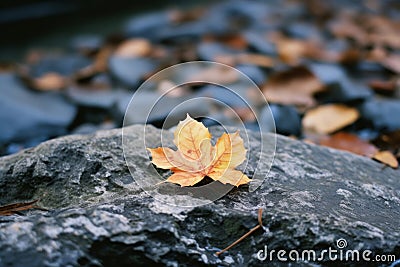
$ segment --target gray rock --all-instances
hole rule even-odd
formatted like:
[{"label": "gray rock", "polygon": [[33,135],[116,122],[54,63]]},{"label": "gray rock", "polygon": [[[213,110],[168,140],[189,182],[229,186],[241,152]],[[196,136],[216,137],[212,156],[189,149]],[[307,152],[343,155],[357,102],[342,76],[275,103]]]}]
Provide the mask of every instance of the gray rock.
[{"label": "gray rock", "polygon": [[49,55],[42,58],[36,63],[30,66],[30,75],[33,77],[40,77],[50,72],[54,72],[60,74],[64,76],[69,76],[74,74],[80,70],[88,66],[92,63],[90,59],[84,56],[76,54],[68,54],[64,55]]},{"label": "gray rock", "polygon": [[165,29],[166,26],[170,25],[171,20],[169,12],[161,11],[159,12],[155,12],[144,14],[140,16],[136,16],[130,19],[125,25],[124,32],[127,37],[143,37],[151,39],[158,37],[157,34],[160,28]]},{"label": "gray rock", "polygon": [[204,18],[208,24],[209,32],[218,34],[222,34],[250,28],[255,27],[261,24],[260,22],[265,20],[269,14],[269,7],[261,3],[256,1],[252,2],[239,0],[234,0],[236,1],[224,2],[209,9],[207,13]]},{"label": "gray rock", "polygon": [[143,79],[145,75],[150,73],[156,70],[157,64],[154,60],[148,58],[140,57],[133,58],[127,57],[116,56],[112,56],[109,61],[109,65],[110,71],[113,77],[122,85],[128,87],[132,89],[136,89],[135,87],[139,85],[139,82]]},{"label": "gray rock", "polygon": [[102,37],[98,35],[90,34],[87,34],[83,35],[79,35],[74,37],[71,41],[70,46],[75,50],[79,52],[85,52],[87,53],[94,52],[100,49],[104,42],[103,37]]},{"label": "gray rock", "polygon": [[322,94],[321,101],[326,102],[341,102],[362,101],[371,98],[373,94],[372,90],[363,84],[353,81],[349,79],[345,79],[338,82],[330,84],[327,91]]},{"label": "gray rock", "polygon": [[160,28],[154,33],[158,37],[157,41],[162,42],[176,43],[183,42],[190,40],[192,42],[198,40],[200,40],[202,36],[208,33],[207,24],[202,21],[190,22],[176,25],[170,25],[167,27]]},{"label": "gray rock", "polygon": [[253,31],[245,31],[243,35],[246,40],[249,44],[250,47],[254,49],[258,52],[269,55],[275,55],[277,54],[277,50],[274,44],[270,42],[265,38],[259,32]]},{"label": "gray rock", "polygon": [[[0,204],[41,198],[40,205],[51,211],[30,210],[21,216],[0,217],[0,266],[201,266],[206,265],[217,266],[288,266],[288,262],[261,262],[256,255],[267,244],[269,249],[301,250],[308,249],[336,249],[336,240],[343,238],[347,240],[347,249],[370,250],[375,254],[399,254],[400,244],[400,201],[399,170],[384,168],[378,163],[366,158],[277,136],[277,149],[274,162],[267,178],[255,192],[250,192],[247,186],[238,188],[211,204],[194,208],[173,207],[155,200],[136,185],[126,165],[122,151],[121,128],[88,135],[68,136],[48,141],[38,146],[7,157],[0,158]],[[131,159],[136,169],[152,169],[147,153],[143,150],[143,126],[137,125],[125,128],[123,137],[130,142]],[[263,222],[264,228],[257,231],[227,252],[218,257],[214,253],[230,244],[257,224],[257,208],[264,208]],[[251,152],[260,145],[260,136],[250,132],[248,145],[250,165],[246,174],[251,177],[258,157]],[[361,261],[324,262],[297,262],[294,266],[374,266]],[[153,127],[146,127],[146,139],[148,147],[158,146],[157,137],[161,132]],[[163,134],[166,141],[172,144],[173,133],[168,131]],[[215,136],[222,133],[221,128],[211,128]],[[273,140],[275,136],[267,133],[266,140]],[[260,161],[260,167],[267,168],[265,161]]]},{"label": "gray rock", "polygon": [[308,23],[302,22],[298,22],[300,23],[292,23],[288,25],[285,29],[289,36],[294,37],[292,38],[305,39],[307,40],[312,39],[321,39],[321,36],[320,31],[316,25]]},{"label": "gray rock", "polygon": [[109,90],[89,90],[78,88],[80,87],[72,86],[67,88],[66,92],[67,97],[77,104],[82,106],[95,107],[100,108],[109,109],[118,102],[119,99],[127,99],[129,100],[132,96],[134,94],[121,89]]},{"label": "gray rock", "polygon": [[195,97],[208,97],[214,100],[221,103],[221,105],[226,105],[231,108],[244,107],[248,107],[249,104],[251,104],[250,100],[243,97],[247,91],[248,88],[244,87],[239,84],[231,85],[224,87],[212,84],[205,86],[196,93]]},{"label": "gray rock", "polygon": [[141,124],[147,123],[152,124],[161,122],[164,128],[169,128],[176,125],[179,121],[184,119],[188,113],[195,117],[208,115],[212,106],[210,100],[205,98],[188,96],[174,97],[169,97],[153,91],[138,91],[134,96],[129,98],[125,97],[121,97],[117,103],[117,109],[120,114],[125,115],[124,120],[124,125]]},{"label": "gray rock", "polygon": [[241,64],[236,66],[236,69],[240,71],[246,75],[257,85],[261,85],[265,82],[267,77],[266,76],[264,72],[258,67],[253,65],[247,64]]},{"label": "gray rock", "polygon": [[216,42],[201,42],[197,47],[197,53],[200,59],[202,60],[211,61],[215,61],[216,57],[218,56],[225,55],[238,54],[238,51]]},{"label": "gray rock", "polygon": [[310,71],[312,71],[314,75],[316,75],[319,80],[325,84],[337,83],[337,82],[348,79],[347,75],[344,69],[340,65],[334,64],[313,63],[309,64]]},{"label": "gray rock", "polygon": [[8,73],[1,73],[0,78],[0,144],[9,142],[28,143],[33,140],[41,139],[42,140],[56,136],[66,134],[67,128],[73,120],[76,114],[76,108],[73,104],[68,102],[59,92],[34,92],[24,87],[22,83],[14,74]]},{"label": "gray rock", "polygon": [[375,129],[379,130],[388,131],[392,131],[400,129],[400,118],[398,115],[400,111],[400,100],[394,99],[379,99],[375,98],[377,99],[372,99],[363,103],[360,108],[361,112],[362,119],[371,124]]},{"label": "gray rock", "polygon": [[283,105],[271,104],[270,106],[275,122],[276,128],[276,132],[280,134],[287,135],[292,135],[299,136],[301,133],[301,120],[300,115],[297,110],[294,106],[287,105]]}]

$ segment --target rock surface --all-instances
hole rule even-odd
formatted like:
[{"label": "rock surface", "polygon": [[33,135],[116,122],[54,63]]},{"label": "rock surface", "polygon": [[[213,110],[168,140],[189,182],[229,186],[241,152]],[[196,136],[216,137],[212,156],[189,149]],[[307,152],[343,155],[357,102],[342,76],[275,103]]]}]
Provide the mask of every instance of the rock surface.
[{"label": "rock surface", "polygon": [[[204,266],[264,266],[268,263],[257,259],[257,252],[268,245],[268,249],[302,250],[307,249],[337,249],[336,241],[341,238],[347,239],[347,249],[371,250],[375,254],[395,254],[400,257],[400,171],[386,168],[374,161],[347,153],[320,147],[277,136],[277,149],[274,162],[268,177],[255,192],[249,192],[246,186],[235,189],[225,196],[211,204],[194,208],[172,207],[155,200],[135,185],[124,159],[122,148],[121,129],[96,132],[91,135],[72,135],[48,141],[34,148],[25,150],[17,154],[0,158],[0,205],[40,198],[40,205],[51,211],[30,210],[22,215],[0,217],[0,266]],[[232,249],[218,257],[214,253],[230,244],[257,224],[257,208],[263,208],[263,227]],[[373,262],[296,262],[296,266],[380,266]],[[143,144],[142,125],[128,127],[125,133],[133,140],[132,147]],[[136,165],[151,166],[146,152],[134,148]],[[261,145],[257,135],[250,133],[249,146],[254,147]],[[146,127],[147,134],[156,136],[160,131],[152,127]],[[276,258],[270,266],[288,266],[288,262],[279,262]],[[171,131],[164,134],[169,142],[174,138]],[[148,147],[159,145],[149,138]]]}]

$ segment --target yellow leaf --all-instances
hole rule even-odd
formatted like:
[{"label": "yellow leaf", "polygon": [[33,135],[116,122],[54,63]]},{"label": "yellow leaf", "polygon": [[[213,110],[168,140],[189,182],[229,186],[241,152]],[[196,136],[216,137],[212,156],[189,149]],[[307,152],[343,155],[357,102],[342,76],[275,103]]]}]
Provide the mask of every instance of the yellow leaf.
[{"label": "yellow leaf", "polygon": [[221,173],[215,172],[209,174],[212,179],[217,180],[222,183],[224,184],[228,183],[237,186],[249,183],[251,180],[244,174],[241,171],[229,169],[226,169],[225,171]]},{"label": "yellow leaf", "polygon": [[201,181],[204,177],[204,175],[200,173],[183,172],[179,171],[177,172],[176,172],[167,179],[167,182],[175,183],[180,185],[183,186],[191,186]]},{"label": "yellow leaf", "polygon": [[167,148],[161,147],[153,149],[148,148],[152,156],[152,163],[159,168],[172,170],[175,173],[169,177],[166,181],[184,186],[193,186],[207,176],[224,184],[228,183],[237,186],[249,183],[251,181],[244,173],[234,169],[246,160],[246,150],[244,147],[243,141],[238,132],[231,134],[224,133],[217,141],[216,145],[212,146],[211,139],[211,135],[207,128],[201,123],[193,119],[188,115],[186,119],[178,124],[174,134],[174,142],[178,149],[177,151]]},{"label": "yellow leaf", "polygon": [[201,143],[206,142],[211,142],[211,135],[207,128],[201,123],[193,119],[187,114],[187,118],[179,123],[174,133],[174,142],[178,149],[182,154],[184,156],[189,159],[196,160],[200,159],[201,155],[201,151],[200,147]]},{"label": "yellow leaf", "polygon": [[395,156],[389,151],[380,151],[375,154],[373,158],[380,162],[381,162],[395,169],[398,168],[399,164]]},{"label": "yellow leaf", "polygon": [[218,140],[216,144],[216,158],[214,162],[214,169],[231,167],[234,168],[244,162],[246,151],[244,147],[242,138],[239,136],[239,132],[232,134],[228,134],[224,133]]}]

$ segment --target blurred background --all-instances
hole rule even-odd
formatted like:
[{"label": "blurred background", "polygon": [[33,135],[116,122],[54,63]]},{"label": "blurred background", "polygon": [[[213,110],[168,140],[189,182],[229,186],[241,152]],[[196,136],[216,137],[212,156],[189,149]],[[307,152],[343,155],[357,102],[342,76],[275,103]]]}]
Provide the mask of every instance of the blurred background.
[{"label": "blurred background", "polygon": [[[231,107],[235,114],[222,106],[206,102],[184,108],[178,116],[185,117],[186,113],[194,114],[208,126],[216,124],[215,119],[226,125],[236,126],[241,121],[250,130],[273,131],[274,124],[268,115],[272,111],[277,133],[318,144],[346,150],[380,160],[393,167],[399,158],[400,138],[400,81],[400,2],[394,0],[336,1],[303,0],[235,1],[179,1],[77,0],[59,1],[5,0],[0,3],[0,129],[0,155],[12,154],[52,138],[64,135],[92,133],[97,130],[121,127],[124,115],[131,96],[143,81],[164,68],[179,63],[197,60],[215,61],[235,67],[251,78],[258,87],[244,87],[236,74],[217,67],[209,70],[189,69],[184,73],[176,73],[189,78],[206,78],[225,85],[246,98],[255,108],[254,112],[232,93],[210,84],[195,84],[179,87],[166,95],[161,107],[151,114],[148,122],[157,127],[162,127],[168,112],[178,104],[194,97],[205,96],[215,99]],[[175,85],[170,78],[157,81],[149,91],[137,97],[143,106],[149,105]],[[138,105],[127,114],[129,124],[145,123],[142,105]],[[270,104],[270,109],[254,95],[253,90],[260,90]],[[260,129],[256,116],[265,126]]]}]

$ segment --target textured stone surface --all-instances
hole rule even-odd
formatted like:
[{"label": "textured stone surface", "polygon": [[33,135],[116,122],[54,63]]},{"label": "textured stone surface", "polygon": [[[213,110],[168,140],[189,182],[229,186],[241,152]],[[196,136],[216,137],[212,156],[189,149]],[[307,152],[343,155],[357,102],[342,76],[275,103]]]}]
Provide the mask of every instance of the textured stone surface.
[{"label": "textured stone surface", "polygon": [[[250,192],[246,186],[233,190],[227,195],[211,204],[194,208],[172,207],[156,201],[135,185],[126,165],[122,151],[121,128],[85,136],[81,135],[69,136],[52,140],[14,155],[0,158],[0,204],[40,198],[40,205],[49,209],[49,212],[32,210],[20,215],[0,217],[0,266],[199,266],[206,265],[263,266],[267,263],[257,259],[255,254],[267,244],[269,249],[312,249],[321,250],[330,247],[336,249],[336,240],[343,237],[348,241],[348,249],[371,250],[375,253],[396,254],[399,258],[400,248],[400,171],[384,167],[374,161],[347,153],[311,145],[278,136],[275,160],[268,177],[256,192]],[[226,253],[218,257],[213,254],[228,245],[257,224],[257,208],[264,208],[263,220],[264,228],[259,230]],[[297,262],[295,266],[380,266],[375,263],[349,262]],[[125,132],[132,140],[133,148],[143,142],[142,126],[132,126]],[[137,153],[134,158],[137,165],[150,165],[145,151],[132,149]],[[250,134],[249,147],[256,147],[261,144],[256,134]],[[149,126],[146,131],[150,136],[159,134],[159,130]],[[268,266],[288,266],[288,264],[276,261]],[[172,140],[172,131],[165,134],[167,140]],[[148,137],[149,146],[158,144]],[[250,171],[255,162],[250,160]]]}]

